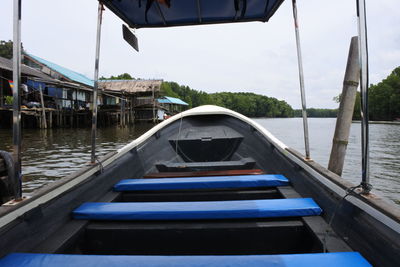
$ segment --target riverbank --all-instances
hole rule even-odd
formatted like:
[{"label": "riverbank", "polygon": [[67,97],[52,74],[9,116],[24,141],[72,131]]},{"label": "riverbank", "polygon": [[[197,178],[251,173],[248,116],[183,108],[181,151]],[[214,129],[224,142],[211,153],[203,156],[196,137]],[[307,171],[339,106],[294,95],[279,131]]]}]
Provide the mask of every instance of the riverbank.
[{"label": "riverbank", "polygon": [[[394,125],[400,125],[400,121],[369,121],[369,124],[379,124]],[[351,122],[355,123],[361,123],[361,121],[360,121],[359,121],[356,120]]]}]

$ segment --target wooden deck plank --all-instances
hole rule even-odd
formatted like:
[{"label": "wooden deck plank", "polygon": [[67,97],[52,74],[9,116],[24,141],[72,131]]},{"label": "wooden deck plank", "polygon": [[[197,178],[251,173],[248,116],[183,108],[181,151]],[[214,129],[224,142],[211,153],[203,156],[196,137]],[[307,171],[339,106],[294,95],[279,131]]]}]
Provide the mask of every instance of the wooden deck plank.
[{"label": "wooden deck plank", "polygon": [[[306,227],[310,229],[312,233],[314,233],[315,237],[321,245],[326,247],[327,252],[348,252],[353,251],[334,231],[328,224],[321,216],[313,216],[311,217],[304,217],[302,218],[306,226]],[[280,187],[276,189],[286,198],[298,198],[302,196],[298,193],[290,186],[286,186],[284,187]]]},{"label": "wooden deck plank", "polygon": [[144,178],[165,178],[186,177],[191,177],[212,176],[226,176],[231,175],[229,176],[244,175],[254,175],[265,174],[264,170],[258,169],[250,169],[246,170],[230,170],[212,171],[208,171],[186,172],[165,172],[153,173],[149,173],[144,176]]}]

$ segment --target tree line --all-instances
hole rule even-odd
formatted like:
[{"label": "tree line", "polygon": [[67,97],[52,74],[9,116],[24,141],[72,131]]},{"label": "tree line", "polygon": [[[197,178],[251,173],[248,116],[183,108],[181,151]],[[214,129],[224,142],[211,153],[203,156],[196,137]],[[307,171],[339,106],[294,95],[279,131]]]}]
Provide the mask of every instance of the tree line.
[{"label": "tree line", "polygon": [[[368,94],[369,102],[369,114],[370,120],[395,120],[400,118],[400,67],[397,67],[392,71],[390,75],[379,83],[375,85],[372,84],[369,88]],[[360,97],[358,97],[358,102],[355,108],[356,114],[360,115],[360,100],[359,102]]]},{"label": "tree line", "polygon": [[205,92],[192,89],[188,86],[180,85],[175,82],[163,82],[161,89],[162,94],[179,98],[188,103],[190,108],[210,104],[228,108],[249,117],[293,117],[294,112],[291,106],[284,101],[258,94],[241,92],[238,93],[226,92],[215,93],[209,94]]},{"label": "tree line", "polygon": [[[336,118],[338,113],[338,109],[328,109],[312,108],[308,108],[307,111],[307,115],[308,117],[325,118]],[[294,110],[294,117],[302,117],[302,111],[301,109],[298,109]]]},{"label": "tree line", "polygon": [[[400,67],[396,67],[388,76],[376,85],[371,84],[368,91],[369,120],[380,121],[385,121],[400,120]],[[353,116],[353,119],[360,120],[361,116],[361,99],[360,94],[361,93],[357,92],[356,99]],[[340,102],[341,95],[334,98],[337,102]]]}]

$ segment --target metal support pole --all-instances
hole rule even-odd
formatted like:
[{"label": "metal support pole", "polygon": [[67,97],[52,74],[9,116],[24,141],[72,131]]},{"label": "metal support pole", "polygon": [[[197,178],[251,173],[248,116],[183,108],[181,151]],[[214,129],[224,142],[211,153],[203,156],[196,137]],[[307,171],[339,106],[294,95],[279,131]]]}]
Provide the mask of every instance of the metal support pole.
[{"label": "metal support pole", "polygon": [[368,90],[369,78],[368,53],[367,34],[366,15],[366,11],[365,0],[357,0],[358,31],[359,35],[359,46],[360,68],[360,80],[361,102],[361,124],[362,158],[362,180],[361,184],[363,191],[363,193],[367,194],[371,191],[372,187],[370,183],[369,170],[369,126],[368,101]]},{"label": "metal support pole", "polygon": [[310,158],[309,140],[308,127],[307,117],[306,102],[305,94],[304,81],[303,67],[302,62],[302,56],[301,52],[300,39],[298,23],[297,12],[296,0],[292,0],[294,22],[296,39],[297,51],[298,61],[299,77],[301,94],[302,108],[303,125],[304,133],[305,150],[306,154],[306,159],[309,160]]},{"label": "metal support pole", "polygon": [[102,4],[99,0],[98,11],[97,29],[96,44],[95,66],[94,77],[93,100],[92,126],[92,130],[91,139],[92,143],[91,152],[91,163],[95,163],[96,157],[96,141],[97,119],[97,105],[98,85],[99,67],[100,45],[101,36],[102,14],[104,9]]},{"label": "metal support pole", "polygon": [[[20,74],[21,66],[21,0],[14,0],[13,25],[13,155],[15,170],[15,174],[14,181],[19,181],[20,185],[22,183],[21,178],[21,141],[22,137],[21,132],[21,101],[20,97],[21,85],[21,72]],[[21,186],[20,186],[18,192],[14,192],[16,199],[20,199],[22,196]]]}]

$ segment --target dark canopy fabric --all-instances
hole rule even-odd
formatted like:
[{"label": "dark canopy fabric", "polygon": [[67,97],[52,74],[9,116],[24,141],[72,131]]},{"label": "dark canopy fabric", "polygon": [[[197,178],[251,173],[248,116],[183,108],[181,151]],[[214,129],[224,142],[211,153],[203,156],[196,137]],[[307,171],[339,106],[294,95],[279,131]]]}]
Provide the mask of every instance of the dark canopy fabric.
[{"label": "dark canopy fabric", "polygon": [[255,21],[267,22],[284,0],[101,0],[107,7],[123,20],[132,28],[140,28],[163,27],[194,25],[224,23]]}]

